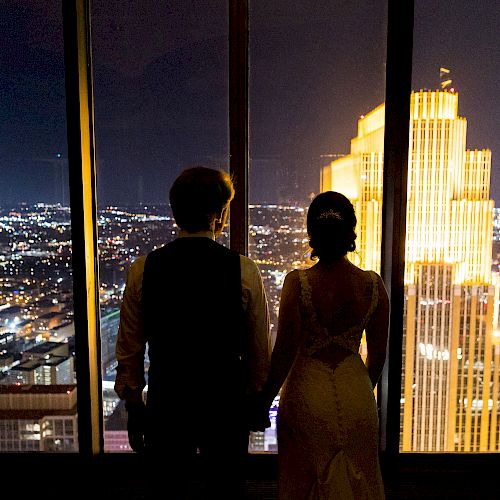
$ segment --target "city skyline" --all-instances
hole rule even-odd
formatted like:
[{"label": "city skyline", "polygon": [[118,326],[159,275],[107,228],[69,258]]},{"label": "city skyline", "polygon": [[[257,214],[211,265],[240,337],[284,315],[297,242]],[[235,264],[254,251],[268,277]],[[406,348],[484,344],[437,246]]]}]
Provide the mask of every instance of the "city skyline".
[{"label": "city skyline", "polygon": [[[16,381],[29,395],[31,386],[42,404],[51,393],[51,385],[67,382],[68,369],[74,367],[75,345],[72,297],[72,272],[70,264],[70,233],[69,210],[58,205],[39,204],[18,209],[0,209],[0,245],[5,258],[0,258],[4,276],[0,283],[0,379],[0,386]],[[103,416],[105,423],[105,450],[109,452],[129,452],[124,413],[113,388],[116,365],[114,346],[119,318],[119,309],[129,263],[138,256],[164,243],[167,237],[173,237],[176,231],[168,206],[164,203],[161,207],[149,206],[146,212],[142,206],[110,207],[100,210],[98,219],[100,258],[99,267],[100,283],[103,396]],[[276,331],[281,286],[286,272],[294,268],[311,265],[305,223],[306,206],[268,205],[250,205],[250,254],[259,266],[269,302],[273,336]],[[66,442],[74,451],[76,429],[70,421],[75,419],[75,408],[71,407],[67,415],[58,417],[49,410],[36,412],[48,427],[46,438],[37,431],[38,427],[28,420],[25,427],[8,408],[10,403],[4,400],[0,413],[0,449],[6,451],[20,449],[35,451],[51,450],[56,451]],[[250,451],[276,452],[276,418],[279,401],[278,397],[270,413],[272,425],[264,435],[257,433],[251,436]],[[495,223],[492,236],[500,255],[500,209],[495,209]],[[17,441],[9,424],[11,419],[15,419],[17,432],[37,435],[34,439]],[[54,447],[53,428],[69,433]],[[500,270],[498,259],[492,267],[497,274]],[[65,369],[58,373],[52,368],[61,366]],[[66,402],[74,401],[72,391]],[[227,234],[220,240],[227,245]],[[24,394],[18,387],[13,393]]]},{"label": "city skyline", "polygon": [[[60,205],[38,204],[0,209],[0,269],[3,273],[0,279],[0,388],[6,395],[0,405],[0,451],[64,451],[76,450],[76,427],[67,421],[76,419],[76,406],[70,406],[66,415],[52,414],[57,407],[43,407],[34,412],[37,421],[23,420],[21,405],[43,404],[53,391],[52,385],[75,384],[75,332],[73,306],[69,209]],[[101,355],[103,387],[103,416],[105,423],[105,451],[129,451],[122,405],[113,389],[116,368],[115,345],[119,319],[119,310],[129,265],[136,258],[174,238],[178,231],[169,207],[165,204],[158,206],[110,207],[100,210],[98,216],[99,238],[99,276]],[[284,205],[250,205],[250,255],[259,266],[269,302],[272,332],[275,336],[281,286],[286,272],[307,262],[307,238],[304,221],[305,207]],[[250,444],[250,451],[276,451],[275,408],[270,412],[273,425],[264,435],[253,434]],[[62,426],[71,430],[71,435],[54,443],[52,429]],[[36,393],[33,402],[24,402],[12,409],[18,398],[9,399],[8,393],[27,396]],[[74,390],[64,397],[62,404],[74,404]],[[221,243],[228,245],[228,236],[225,232],[220,239]],[[39,430],[49,421],[47,435]],[[25,440],[24,435],[34,436]]]},{"label": "city skyline", "polygon": [[[168,188],[180,168],[197,162],[222,167],[228,164],[227,118],[227,14],[223,2],[209,7],[202,23],[186,5],[172,9],[152,3],[131,6],[125,12],[120,1],[93,2],[93,34],[97,183],[99,204],[106,205],[130,201],[165,202]],[[305,9],[279,0],[271,5],[251,2],[250,72],[250,196],[252,202],[283,202],[283,193],[300,201],[319,189],[318,161],[324,154],[346,154],[354,131],[351,117],[365,114],[384,99],[385,45],[385,2],[309,5]],[[1,101],[0,166],[3,177],[2,203],[62,201],[67,194],[58,159],[67,157],[62,24],[59,2],[6,2],[0,22],[5,35],[0,60],[4,62],[0,85],[5,99]],[[461,98],[462,113],[470,118],[469,147],[484,147],[500,152],[498,95],[499,89],[495,5],[492,0],[476,5],[460,0],[451,5],[435,4],[431,7],[416,1],[412,88],[435,90],[440,86],[439,67],[451,69],[450,79]],[[492,165],[492,199],[500,200],[500,160],[494,154]],[[62,179],[62,186],[55,190],[54,179]],[[262,183],[268,174],[274,182]],[[341,35],[349,25],[349,36]]]}]

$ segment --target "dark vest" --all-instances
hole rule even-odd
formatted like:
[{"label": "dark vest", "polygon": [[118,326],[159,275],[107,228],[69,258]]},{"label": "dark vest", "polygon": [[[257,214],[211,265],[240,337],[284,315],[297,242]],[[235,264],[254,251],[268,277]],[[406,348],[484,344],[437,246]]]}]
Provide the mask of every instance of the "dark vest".
[{"label": "dark vest", "polygon": [[230,404],[241,399],[246,384],[244,348],[246,336],[243,317],[240,260],[240,255],[208,238],[179,238],[148,254],[145,264],[142,287],[142,305],[145,331],[147,336],[149,361],[147,407],[167,407],[174,400],[179,404],[190,405],[191,400],[205,404],[218,403]]}]

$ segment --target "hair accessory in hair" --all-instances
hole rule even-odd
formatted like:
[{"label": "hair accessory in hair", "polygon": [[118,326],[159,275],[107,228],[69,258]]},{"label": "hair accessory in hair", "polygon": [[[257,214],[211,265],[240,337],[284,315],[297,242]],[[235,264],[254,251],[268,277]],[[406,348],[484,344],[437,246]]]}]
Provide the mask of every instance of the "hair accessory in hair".
[{"label": "hair accessory in hair", "polygon": [[329,219],[335,219],[342,220],[342,216],[341,216],[340,212],[336,211],[332,209],[329,209],[329,210],[322,213],[317,217],[318,220]]}]

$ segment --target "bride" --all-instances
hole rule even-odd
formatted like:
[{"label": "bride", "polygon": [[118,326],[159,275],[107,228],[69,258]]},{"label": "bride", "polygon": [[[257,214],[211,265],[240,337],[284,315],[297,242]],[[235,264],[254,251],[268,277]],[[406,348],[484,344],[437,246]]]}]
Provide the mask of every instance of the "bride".
[{"label": "bride", "polygon": [[[268,427],[268,408],[283,385],[277,423],[278,441],[278,496],[279,500],[385,499],[378,454],[378,415],[374,392],[385,362],[389,315],[388,295],[381,277],[375,271],[364,271],[350,262],[345,255],[355,250],[356,217],[353,206],[341,193],[330,191],[318,195],[311,203],[307,216],[307,229],[312,251],[311,257],[318,262],[308,269],[291,271],[285,278],[281,297],[277,337],[272,356],[269,378],[254,407],[253,431]],[[366,336],[368,355],[365,364],[359,353],[363,331]]]}]

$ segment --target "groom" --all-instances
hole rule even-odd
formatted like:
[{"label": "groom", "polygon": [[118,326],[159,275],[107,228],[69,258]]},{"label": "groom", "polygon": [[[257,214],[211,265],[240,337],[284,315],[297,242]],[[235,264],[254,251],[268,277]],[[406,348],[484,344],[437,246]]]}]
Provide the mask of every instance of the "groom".
[{"label": "groom", "polygon": [[[201,478],[209,498],[236,499],[243,497],[243,467],[248,448],[249,431],[245,411],[245,401],[260,390],[267,376],[270,353],[270,332],[267,300],[259,270],[252,260],[216,242],[226,223],[234,189],[231,179],[225,172],[204,167],[186,169],[175,181],[170,190],[170,205],[180,233],[175,240],[133,262],[129,270],[122,304],[116,351],[118,364],[115,391],[127,403],[129,443],[134,451],[146,453],[152,491],[160,489],[169,498],[187,498],[195,463],[201,465]],[[144,360],[147,346],[149,356],[148,385],[146,404],[142,399],[145,386]]]}]

